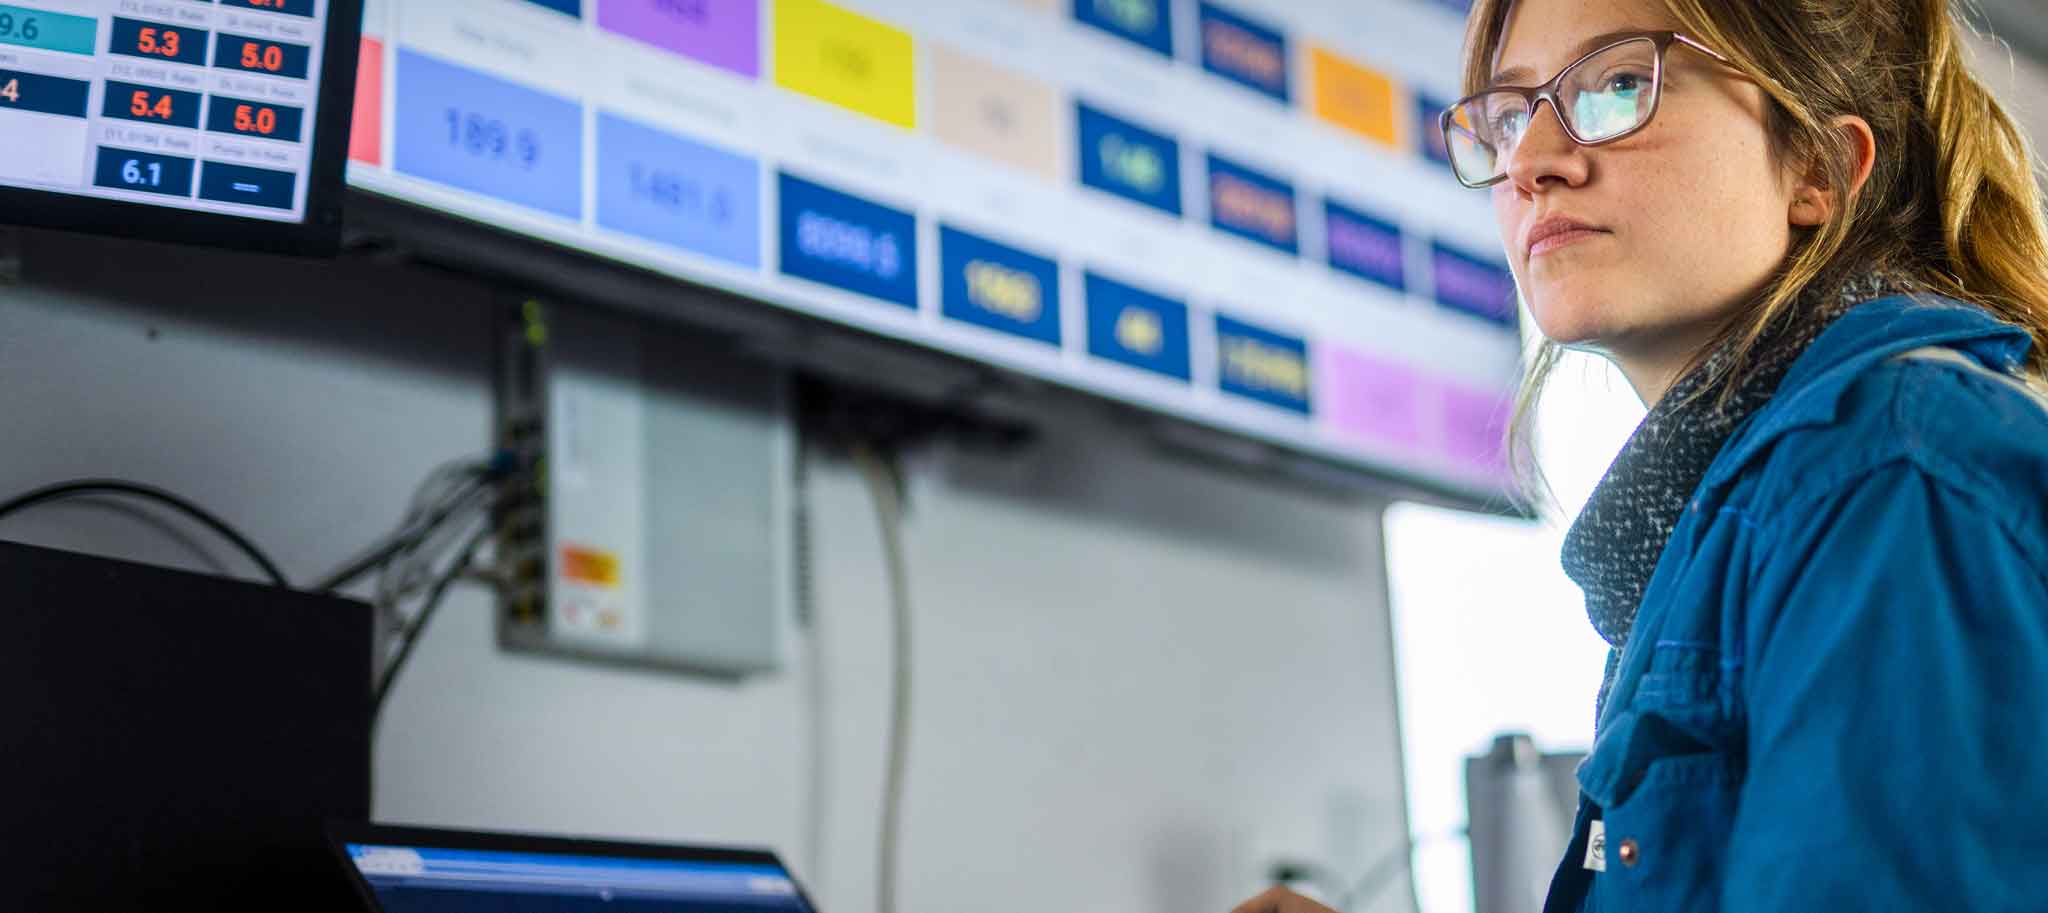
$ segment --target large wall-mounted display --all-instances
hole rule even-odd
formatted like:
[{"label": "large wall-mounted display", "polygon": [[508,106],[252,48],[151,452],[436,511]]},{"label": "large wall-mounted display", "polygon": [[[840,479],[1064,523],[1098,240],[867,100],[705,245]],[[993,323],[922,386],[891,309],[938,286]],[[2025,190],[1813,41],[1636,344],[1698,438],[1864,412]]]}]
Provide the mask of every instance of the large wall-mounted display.
[{"label": "large wall-mounted display", "polygon": [[[958,354],[1366,470],[1396,473],[1481,499],[1506,483],[1498,441],[1521,350],[1512,279],[1500,263],[1486,196],[1461,189],[1430,149],[1431,101],[1454,86],[1410,81],[1416,68],[1454,75],[1456,16],[1416,0],[1356,4],[1189,0],[370,0],[366,12],[349,180],[357,187],[823,318]],[[1438,26],[1425,32],[1372,26],[1380,6]]]}]

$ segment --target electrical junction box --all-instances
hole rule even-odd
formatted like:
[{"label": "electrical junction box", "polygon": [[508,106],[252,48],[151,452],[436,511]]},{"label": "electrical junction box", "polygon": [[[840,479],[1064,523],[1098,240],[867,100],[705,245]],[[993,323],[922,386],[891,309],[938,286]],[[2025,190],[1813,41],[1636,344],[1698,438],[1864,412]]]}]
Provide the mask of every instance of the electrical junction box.
[{"label": "electrical junction box", "polygon": [[506,329],[500,372],[499,421],[503,445],[521,450],[539,467],[538,497],[501,514],[501,553],[513,578],[500,619],[500,641],[509,648],[721,677],[741,677],[779,669],[792,606],[792,463],[795,445],[784,371],[661,324],[592,309],[546,308],[529,301]]}]

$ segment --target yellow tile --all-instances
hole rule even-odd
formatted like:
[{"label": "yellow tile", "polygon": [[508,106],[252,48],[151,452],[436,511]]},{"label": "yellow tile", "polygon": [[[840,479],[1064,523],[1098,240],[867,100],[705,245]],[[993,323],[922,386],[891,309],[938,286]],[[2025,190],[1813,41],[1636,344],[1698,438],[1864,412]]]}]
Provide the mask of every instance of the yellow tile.
[{"label": "yellow tile", "polygon": [[775,82],[780,86],[907,129],[916,128],[913,40],[909,32],[820,0],[777,0],[774,17]]}]

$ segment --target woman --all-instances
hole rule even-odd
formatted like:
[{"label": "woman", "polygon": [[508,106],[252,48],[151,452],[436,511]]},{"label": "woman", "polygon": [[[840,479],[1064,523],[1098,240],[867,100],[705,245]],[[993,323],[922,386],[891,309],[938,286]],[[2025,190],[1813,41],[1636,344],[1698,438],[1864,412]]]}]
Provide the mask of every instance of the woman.
[{"label": "woman", "polygon": [[[1524,393],[1525,412],[1561,346],[1596,351],[1615,363],[1651,410],[1569,532],[1563,557],[1611,651],[1572,844],[1553,879],[1547,910],[2048,910],[2048,409],[2028,391],[2048,366],[2048,247],[2031,157],[2018,130],[1969,72],[1949,0],[1479,0],[1472,15],[1465,100],[1443,118],[1461,181],[1489,189],[1521,292],[1547,342]],[[1238,913],[1322,913],[1322,906],[1279,890],[1242,905]]]}]

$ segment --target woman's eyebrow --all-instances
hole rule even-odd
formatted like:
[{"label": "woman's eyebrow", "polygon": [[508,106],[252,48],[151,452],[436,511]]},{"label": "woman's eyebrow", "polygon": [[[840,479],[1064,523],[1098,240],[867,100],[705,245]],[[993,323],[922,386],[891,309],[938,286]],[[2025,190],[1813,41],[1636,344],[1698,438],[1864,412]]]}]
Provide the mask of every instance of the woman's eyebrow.
[{"label": "woman's eyebrow", "polygon": [[[1570,60],[1575,61],[1594,51],[1628,38],[1654,34],[1657,30],[1638,27],[1627,27],[1596,34],[1580,41],[1569,53]],[[1526,85],[1536,77],[1533,69],[1526,66],[1516,66],[1495,72],[1488,83],[1488,88],[1506,85]]]}]

